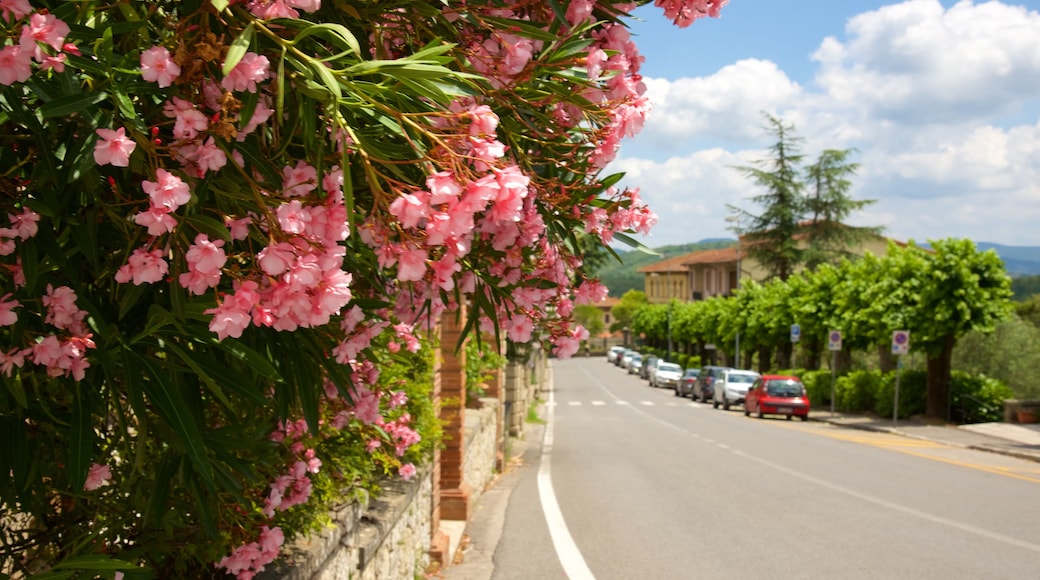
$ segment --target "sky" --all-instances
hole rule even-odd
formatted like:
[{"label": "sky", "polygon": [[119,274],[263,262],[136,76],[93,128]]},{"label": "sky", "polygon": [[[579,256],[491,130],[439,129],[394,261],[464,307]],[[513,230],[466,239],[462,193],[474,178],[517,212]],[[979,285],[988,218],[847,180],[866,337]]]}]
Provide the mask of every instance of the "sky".
[{"label": "sky", "polygon": [[659,220],[650,235],[636,238],[649,247],[697,242],[709,238],[734,238],[728,204],[756,215],[764,210],[751,199],[765,191],[734,168],[766,159],[775,140],[766,129],[766,112],[793,126],[807,163],[825,149],[856,149],[850,160],[860,164],[849,195],[856,200],[877,200],[846,220],[853,225],[882,226],[884,236],[901,241],[961,238],[1013,246],[1040,246],[1040,0],[962,1],[917,0],[893,1],[843,0],[729,0],[720,17],[699,19],[684,30],[672,25],[652,3],[637,9],[629,30],[645,60],[640,70],[653,108],[641,133],[626,140],[607,173],[625,172],[621,186],[636,187]]}]

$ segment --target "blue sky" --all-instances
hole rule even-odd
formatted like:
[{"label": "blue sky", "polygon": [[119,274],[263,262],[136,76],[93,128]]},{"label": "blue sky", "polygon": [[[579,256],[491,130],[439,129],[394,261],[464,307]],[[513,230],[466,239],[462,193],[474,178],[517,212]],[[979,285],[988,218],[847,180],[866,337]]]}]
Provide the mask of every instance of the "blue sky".
[{"label": "blue sky", "polygon": [[846,0],[731,0],[718,19],[702,19],[685,29],[674,27],[653,4],[639,8],[629,29],[646,60],[641,69],[654,108],[642,133],[625,141],[609,172],[626,172],[622,185],[636,186],[660,219],[652,234],[640,240],[652,247],[734,235],[727,228],[727,203],[760,214],[750,198],[761,191],[731,167],[763,158],[772,139],[763,129],[765,111],[793,124],[809,161],[826,148],[858,150],[853,160],[861,164],[851,196],[878,201],[848,220],[859,225],[881,226],[890,238],[921,241],[951,237],[1011,245],[1040,245],[1040,0],[969,1],[909,0],[897,2]]}]

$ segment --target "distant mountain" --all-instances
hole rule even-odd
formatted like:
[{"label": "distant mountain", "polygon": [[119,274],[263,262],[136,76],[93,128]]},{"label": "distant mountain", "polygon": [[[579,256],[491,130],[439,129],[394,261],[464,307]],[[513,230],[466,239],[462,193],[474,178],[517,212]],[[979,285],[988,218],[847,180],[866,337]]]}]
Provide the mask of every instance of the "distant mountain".
[{"label": "distant mountain", "polygon": [[1040,246],[1007,246],[985,242],[976,242],[976,247],[982,251],[993,249],[1003,261],[1008,272],[1011,276],[1032,275],[1040,275]]},{"label": "distant mountain", "polygon": [[622,251],[614,248],[621,262],[610,258],[605,265],[595,273],[608,288],[610,297],[620,297],[629,290],[644,290],[643,274],[636,272],[641,267],[670,258],[698,251],[728,247],[736,243],[736,239],[711,238],[688,244],[663,246],[652,250],[657,254],[650,254],[637,250]]}]

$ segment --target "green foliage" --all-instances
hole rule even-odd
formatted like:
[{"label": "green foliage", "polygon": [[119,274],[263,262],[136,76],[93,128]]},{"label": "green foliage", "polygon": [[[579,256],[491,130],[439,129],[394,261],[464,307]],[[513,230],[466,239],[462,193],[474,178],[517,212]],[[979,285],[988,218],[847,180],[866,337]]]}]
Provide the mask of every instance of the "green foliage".
[{"label": "green foliage", "polygon": [[987,422],[994,422],[1003,420],[1003,401],[1012,398],[1014,394],[1010,388],[999,380],[980,374],[973,374],[957,371],[953,371],[951,379],[951,420],[956,423],[963,424]]},{"label": "green foliage", "polygon": [[875,409],[882,377],[881,372],[874,370],[861,370],[851,372],[838,378],[835,385],[835,406],[836,410],[847,412],[860,413]]},{"label": "green foliage", "polygon": [[631,328],[638,309],[649,305],[645,292],[641,290],[629,290],[620,298],[619,303],[612,307],[611,314],[613,321],[609,329],[613,332],[619,331],[627,327]]},{"label": "green foliage", "polygon": [[821,409],[825,408],[829,410],[831,400],[832,380],[832,373],[828,370],[808,370],[795,375],[801,379],[806,388],[807,394],[813,408]]},{"label": "green foliage", "polygon": [[1031,298],[1035,300],[1040,293],[1040,275],[1030,275],[1028,276],[1017,276],[1012,278],[1012,283],[1013,299],[1017,301],[1026,301]]},{"label": "green foliage", "polygon": [[1040,328],[1040,293],[1015,304],[1014,308],[1016,313],[1020,318],[1036,327]]},{"label": "green foliage", "polygon": [[465,367],[466,375],[465,390],[467,402],[483,397],[485,393],[483,386],[487,381],[494,377],[494,373],[504,368],[507,362],[505,357],[498,353],[493,342],[486,339],[481,341],[473,340],[468,341],[465,346]]},{"label": "green foliage", "polygon": [[585,304],[575,305],[574,314],[575,320],[585,328],[589,333],[590,338],[598,336],[603,333],[606,327],[602,310],[594,305]]},{"label": "green foliage", "polygon": [[998,324],[993,332],[987,333],[976,331],[969,332],[959,342],[952,355],[952,369],[976,375],[990,376],[1006,385],[1012,391],[1008,398],[1029,399],[1040,398],[1040,383],[1037,379],[1040,374],[1040,328],[1014,315],[1010,319]]},{"label": "green foliage", "polygon": [[893,413],[897,376],[899,384],[899,395],[898,418],[906,418],[924,413],[926,405],[927,373],[923,370],[905,369],[901,371],[888,373],[883,376],[874,396],[873,410],[880,417],[891,417]]}]

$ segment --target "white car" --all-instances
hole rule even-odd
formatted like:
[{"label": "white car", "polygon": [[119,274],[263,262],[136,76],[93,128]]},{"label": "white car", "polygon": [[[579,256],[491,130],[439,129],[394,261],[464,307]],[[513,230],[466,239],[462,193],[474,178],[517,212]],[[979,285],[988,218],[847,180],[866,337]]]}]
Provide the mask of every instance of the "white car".
[{"label": "white car", "polygon": [[717,409],[721,405],[724,410],[729,410],[730,405],[737,404],[743,404],[749,387],[761,376],[758,372],[747,370],[729,369],[723,371],[721,375],[714,383],[713,397],[713,407]]},{"label": "white car", "polygon": [[617,359],[626,348],[623,346],[617,345],[611,347],[608,351],[606,357],[608,363],[616,364]]},{"label": "white car", "polygon": [[657,365],[656,370],[652,376],[651,385],[656,388],[663,387],[675,389],[682,377],[683,369],[678,364],[667,362],[662,362]]},{"label": "white car", "polygon": [[636,353],[632,355],[629,361],[627,368],[629,374],[639,375],[642,365],[643,358],[641,354]]}]

